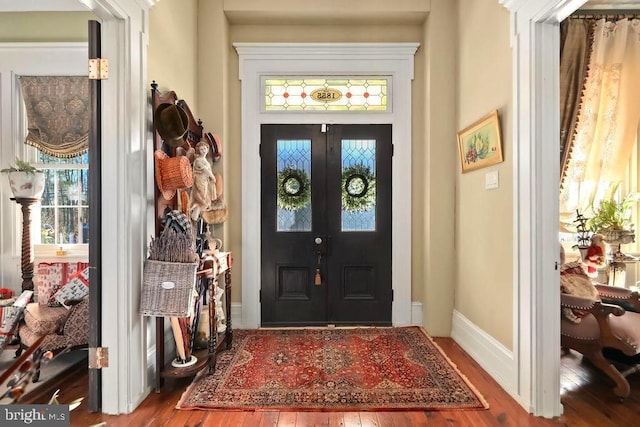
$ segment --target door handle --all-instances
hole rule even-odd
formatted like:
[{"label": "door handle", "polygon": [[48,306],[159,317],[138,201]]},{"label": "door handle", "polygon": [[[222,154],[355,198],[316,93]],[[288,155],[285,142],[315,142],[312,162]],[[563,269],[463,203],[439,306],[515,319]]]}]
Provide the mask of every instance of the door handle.
[{"label": "door handle", "polygon": [[321,237],[316,237],[314,241],[315,241],[316,245],[318,245],[322,244],[323,240]]}]

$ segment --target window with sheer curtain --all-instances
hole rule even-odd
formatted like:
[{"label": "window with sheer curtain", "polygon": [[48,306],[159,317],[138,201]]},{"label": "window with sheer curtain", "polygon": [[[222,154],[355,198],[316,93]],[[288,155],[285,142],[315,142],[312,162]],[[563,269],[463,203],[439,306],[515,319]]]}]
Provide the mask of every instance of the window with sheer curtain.
[{"label": "window with sheer curtain", "polygon": [[[563,129],[569,138],[564,146],[565,153],[562,168],[560,198],[560,217],[564,231],[572,231],[577,209],[589,218],[593,207],[610,194],[612,188],[617,188],[617,197],[623,197],[626,193],[640,190],[638,169],[640,163],[637,145],[640,117],[640,19],[634,18],[613,19],[597,19],[589,23],[583,20],[579,21],[580,30],[587,38],[587,47],[585,77],[575,100],[575,126],[569,130]],[[563,74],[563,62],[561,58],[561,89],[567,80],[567,73]],[[627,251],[638,252],[640,247],[637,243],[626,247]],[[637,225],[640,211],[636,205],[633,214],[633,219]],[[571,238],[569,234],[560,236],[565,240]],[[579,72],[572,69],[573,76]]]}]

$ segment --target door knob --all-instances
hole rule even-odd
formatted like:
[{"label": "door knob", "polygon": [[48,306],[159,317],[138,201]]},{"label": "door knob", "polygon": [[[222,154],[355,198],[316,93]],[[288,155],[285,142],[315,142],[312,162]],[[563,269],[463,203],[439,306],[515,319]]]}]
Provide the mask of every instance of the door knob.
[{"label": "door knob", "polygon": [[323,241],[322,238],[318,237],[315,238],[315,243],[318,245],[322,244]]}]

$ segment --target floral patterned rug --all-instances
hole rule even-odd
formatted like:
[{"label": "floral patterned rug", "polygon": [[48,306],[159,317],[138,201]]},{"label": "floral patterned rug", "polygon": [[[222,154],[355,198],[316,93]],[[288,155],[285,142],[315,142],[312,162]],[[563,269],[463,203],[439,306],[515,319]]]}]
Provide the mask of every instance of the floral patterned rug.
[{"label": "floral patterned rug", "polygon": [[218,354],[216,369],[212,375],[204,368],[185,392],[176,407],[182,409],[265,410],[298,411],[364,411],[488,409],[485,400],[456,368],[427,334],[419,327],[396,328],[327,328],[235,330],[232,349]]}]

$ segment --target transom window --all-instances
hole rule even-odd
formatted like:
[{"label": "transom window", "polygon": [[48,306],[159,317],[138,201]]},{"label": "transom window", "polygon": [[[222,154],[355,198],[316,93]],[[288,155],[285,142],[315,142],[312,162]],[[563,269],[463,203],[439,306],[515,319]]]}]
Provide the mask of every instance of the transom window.
[{"label": "transom window", "polygon": [[265,111],[389,111],[389,77],[302,77],[296,76],[294,77],[272,78],[263,78]]}]

